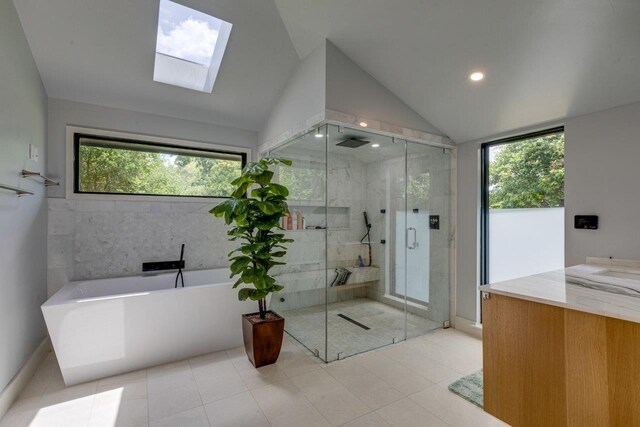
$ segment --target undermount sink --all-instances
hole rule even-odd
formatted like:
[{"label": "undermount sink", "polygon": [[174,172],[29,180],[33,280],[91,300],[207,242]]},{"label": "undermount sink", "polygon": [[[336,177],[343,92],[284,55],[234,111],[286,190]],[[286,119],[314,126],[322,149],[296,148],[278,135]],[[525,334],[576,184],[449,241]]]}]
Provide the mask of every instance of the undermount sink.
[{"label": "undermount sink", "polygon": [[607,277],[636,280],[640,281],[640,273],[625,272],[621,271],[611,270],[603,270],[592,274]]}]

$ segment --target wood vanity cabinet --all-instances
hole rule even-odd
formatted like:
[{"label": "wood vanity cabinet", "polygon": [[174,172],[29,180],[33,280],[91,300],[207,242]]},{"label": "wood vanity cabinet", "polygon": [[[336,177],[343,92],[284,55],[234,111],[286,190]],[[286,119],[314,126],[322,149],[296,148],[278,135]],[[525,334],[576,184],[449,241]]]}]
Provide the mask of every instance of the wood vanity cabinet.
[{"label": "wood vanity cabinet", "polygon": [[640,324],[501,295],[483,293],[482,308],[483,328],[484,410],[514,426],[640,426]]}]

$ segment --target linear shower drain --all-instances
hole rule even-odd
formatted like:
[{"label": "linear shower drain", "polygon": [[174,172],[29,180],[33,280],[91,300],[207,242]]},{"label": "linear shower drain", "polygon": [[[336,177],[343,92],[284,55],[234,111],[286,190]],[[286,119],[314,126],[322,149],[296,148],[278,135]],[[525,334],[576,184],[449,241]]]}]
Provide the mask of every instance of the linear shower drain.
[{"label": "linear shower drain", "polygon": [[343,314],[338,314],[338,316],[360,327],[366,330],[369,330],[370,328],[355,320]]}]

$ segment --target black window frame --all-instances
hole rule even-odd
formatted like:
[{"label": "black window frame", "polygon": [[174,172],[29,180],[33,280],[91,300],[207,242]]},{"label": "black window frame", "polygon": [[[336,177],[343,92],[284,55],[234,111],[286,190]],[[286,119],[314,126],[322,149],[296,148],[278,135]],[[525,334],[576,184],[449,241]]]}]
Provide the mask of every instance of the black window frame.
[{"label": "black window frame", "polygon": [[[556,126],[556,127],[500,139],[481,144],[480,167],[480,173],[481,177],[480,182],[481,207],[480,218],[480,285],[486,285],[490,283],[489,270],[489,167],[490,159],[489,155],[491,147],[512,143],[557,133],[564,133],[565,129],[564,126]],[[482,319],[482,306],[480,303],[480,322]],[[480,292],[477,297],[480,298]]]},{"label": "black window frame", "polygon": [[87,138],[109,142],[117,142],[159,147],[165,149],[178,149],[182,150],[186,149],[200,152],[241,156],[241,170],[247,165],[247,153],[245,152],[215,149],[210,149],[185,145],[159,143],[159,142],[148,140],[106,136],[82,132],[74,132],[73,139],[73,193],[83,195],[135,196],[146,197],[171,198],[190,198],[213,199],[228,199],[232,197],[228,196],[218,196],[178,195],[167,195],[148,193],[98,192],[80,191],[80,172],[79,168],[80,162],[80,138]]}]

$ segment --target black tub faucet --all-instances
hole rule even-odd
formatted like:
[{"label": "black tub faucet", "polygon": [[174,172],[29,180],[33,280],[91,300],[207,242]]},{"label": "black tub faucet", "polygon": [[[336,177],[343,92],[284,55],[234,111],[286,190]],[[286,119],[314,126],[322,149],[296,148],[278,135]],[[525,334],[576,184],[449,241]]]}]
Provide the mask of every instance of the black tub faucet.
[{"label": "black tub faucet", "polygon": [[179,268],[176,276],[175,283],[175,288],[178,288],[178,279],[182,280],[181,281],[181,287],[184,288],[184,279],[182,270],[184,263],[183,258],[184,260],[184,254],[185,244],[182,244],[181,248],[181,252],[179,264]]}]

